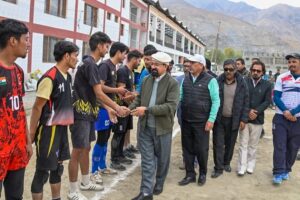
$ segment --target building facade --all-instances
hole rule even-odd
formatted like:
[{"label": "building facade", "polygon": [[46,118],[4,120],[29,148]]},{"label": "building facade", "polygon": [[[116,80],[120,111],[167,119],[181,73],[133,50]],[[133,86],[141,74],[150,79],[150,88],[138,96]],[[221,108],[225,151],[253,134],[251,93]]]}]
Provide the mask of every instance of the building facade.
[{"label": "building facade", "polygon": [[155,2],[151,0],[143,0],[148,4],[149,8],[149,17],[148,40],[148,44],[152,44],[158,49],[167,53],[172,57],[175,63],[182,63],[183,57],[188,57],[195,54],[204,54],[205,48],[204,42],[190,30],[186,27],[173,15],[168,10],[161,7],[159,1]]},{"label": "building facade", "polygon": [[175,62],[179,62],[181,57],[186,57],[194,53],[204,53],[204,45],[198,37],[194,35],[165,10],[161,8],[159,4],[149,0],[37,0],[0,0],[0,19],[7,18],[13,18],[25,22],[29,28],[31,46],[27,58],[17,60],[17,63],[22,66],[25,72],[32,72],[38,69],[44,72],[55,64],[53,53],[54,44],[59,40],[69,40],[75,42],[80,48],[79,58],[87,54],[89,50],[88,43],[89,36],[95,32],[102,31],[108,34],[113,41],[120,41],[126,44],[132,49],[137,49],[142,50],[147,43],[155,45],[159,50],[167,52],[174,58]]}]

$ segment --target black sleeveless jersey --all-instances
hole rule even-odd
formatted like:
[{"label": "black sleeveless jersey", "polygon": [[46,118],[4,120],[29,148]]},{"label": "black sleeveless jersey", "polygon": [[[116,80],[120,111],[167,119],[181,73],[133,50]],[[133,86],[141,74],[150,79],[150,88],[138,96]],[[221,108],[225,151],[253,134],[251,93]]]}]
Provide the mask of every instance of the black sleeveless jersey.
[{"label": "black sleeveless jersey", "polygon": [[72,104],[72,90],[71,92],[72,85],[71,76],[68,72],[66,80],[58,69],[55,66],[50,69],[42,76],[38,82],[38,87],[40,83],[44,78],[50,78],[52,81],[53,89],[49,99],[43,108],[42,113],[40,119],[40,123],[47,126],[60,125],[69,125],[74,123],[74,116]]}]

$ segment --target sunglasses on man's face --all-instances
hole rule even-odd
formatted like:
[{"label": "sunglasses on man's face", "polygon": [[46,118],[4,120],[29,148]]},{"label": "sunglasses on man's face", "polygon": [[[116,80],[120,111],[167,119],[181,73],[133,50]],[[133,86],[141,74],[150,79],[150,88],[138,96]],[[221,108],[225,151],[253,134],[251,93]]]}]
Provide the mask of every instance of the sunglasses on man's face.
[{"label": "sunglasses on man's face", "polygon": [[251,72],[256,73],[254,72],[261,73],[262,71],[263,70],[252,69],[251,68]]},{"label": "sunglasses on man's face", "polygon": [[233,72],[235,70],[232,68],[224,68],[224,71],[227,72]]}]

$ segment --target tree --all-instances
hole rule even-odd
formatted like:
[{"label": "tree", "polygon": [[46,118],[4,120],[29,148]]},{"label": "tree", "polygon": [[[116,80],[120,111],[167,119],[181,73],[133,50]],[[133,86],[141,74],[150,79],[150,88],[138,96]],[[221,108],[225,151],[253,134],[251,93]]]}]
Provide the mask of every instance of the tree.
[{"label": "tree", "polygon": [[225,48],[224,50],[224,54],[226,59],[233,58],[235,57],[235,50],[232,48]]}]

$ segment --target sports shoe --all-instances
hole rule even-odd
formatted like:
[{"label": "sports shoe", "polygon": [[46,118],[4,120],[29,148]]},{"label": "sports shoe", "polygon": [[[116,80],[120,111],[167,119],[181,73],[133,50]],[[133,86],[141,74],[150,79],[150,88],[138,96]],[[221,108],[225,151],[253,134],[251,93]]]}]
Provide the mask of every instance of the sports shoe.
[{"label": "sports shoe", "polygon": [[120,157],[118,158],[118,162],[122,164],[130,165],[134,162],[132,160],[127,158],[124,156],[125,157]]},{"label": "sports shoe", "polygon": [[280,174],[276,174],[278,175],[274,175],[273,178],[273,184],[278,185],[280,185],[281,184],[283,179],[282,180],[282,175]]},{"label": "sports shoe", "polygon": [[67,196],[67,199],[70,200],[89,200],[87,198],[78,191],[77,191],[73,193],[69,193]]},{"label": "sports shoe", "polygon": [[289,173],[283,173],[281,174],[282,180],[289,180]]},{"label": "sports shoe", "polygon": [[92,183],[93,182],[89,182],[89,184],[85,185],[84,186],[82,182],[80,185],[80,189],[84,191],[88,190],[89,191],[103,191],[104,189],[104,187],[100,185]]},{"label": "sports shoe", "polygon": [[103,184],[103,180],[101,175],[99,171],[96,171],[96,172],[90,175],[90,180],[95,183],[98,184],[102,185]]},{"label": "sports shoe", "polygon": [[245,175],[245,171],[243,170],[239,170],[237,173],[238,176],[244,176]]},{"label": "sports shoe", "polygon": [[135,154],[138,154],[139,152],[139,150],[135,147],[132,145],[131,145],[126,149]]},{"label": "sports shoe", "polygon": [[104,169],[100,169],[99,172],[100,173],[103,175],[116,175],[118,172],[115,170],[110,168],[106,168]]},{"label": "sports shoe", "polygon": [[127,168],[118,162],[114,161],[112,161],[110,165],[110,168],[120,171],[125,171],[126,169]]},{"label": "sports shoe", "polygon": [[136,159],[136,157],[134,153],[128,149],[126,149],[123,151],[123,155],[129,158],[130,159]]}]

